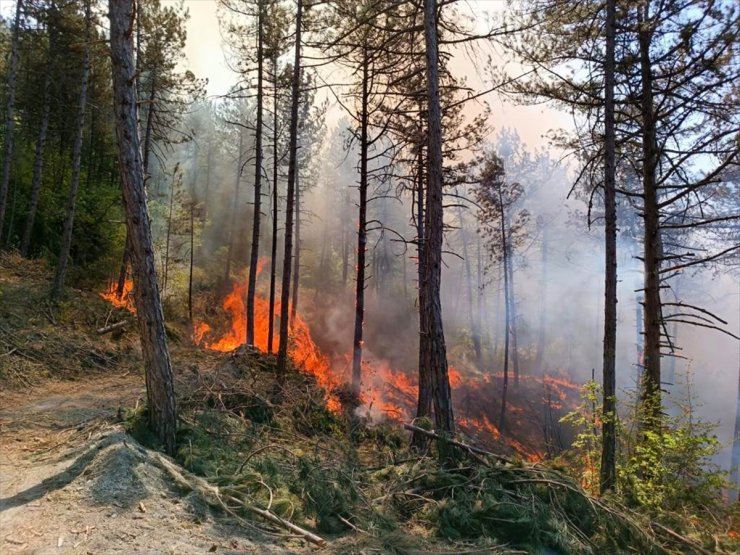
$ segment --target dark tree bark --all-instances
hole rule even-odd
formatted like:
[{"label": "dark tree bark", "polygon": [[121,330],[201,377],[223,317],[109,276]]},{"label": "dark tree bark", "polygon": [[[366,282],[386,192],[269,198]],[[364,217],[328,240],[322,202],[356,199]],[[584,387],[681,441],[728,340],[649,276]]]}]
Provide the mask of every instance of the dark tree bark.
[{"label": "dark tree bark", "polygon": [[510,319],[507,327],[511,336],[511,352],[512,366],[514,377],[514,383],[515,387],[519,387],[520,375],[517,324],[518,320],[516,300],[514,274],[513,267],[513,247],[511,237],[511,229],[509,224],[508,239],[508,249],[509,295]]},{"label": "dark tree bark", "polygon": [[135,77],[132,28],[134,13],[133,0],[109,0],[110,36],[116,132],[118,142],[128,231],[131,238],[131,254],[135,286],[135,298],[146,378],[149,423],[168,453],[174,455],[176,448],[176,406],[171,366],[166,340],[164,321],[157,282],[152,240],[144,186],[144,179],[137,124],[136,93],[133,85]]},{"label": "dark tree bark", "polygon": [[[424,282],[424,266],[423,262],[424,254],[425,235],[424,184],[424,170],[425,164],[423,146],[420,142],[418,146],[416,184],[415,215],[417,238],[416,244],[417,250],[417,300],[419,308],[419,329],[422,330],[422,317],[421,308],[423,304],[422,297],[424,293],[422,286]],[[431,416],[432,408],[432,393],[431,378],[428,374],[419,372],[419,387],[417,403],[416,418],[422,418]],[[422,449],[428,444],[428,438],[420,433],[413,433],[412,438],[412,445],[418,449]],[[419,346],[419,360],[422,360],[422,342],[420,333]],[[423,120],[423,112],[420,106],[419,115]]]},{"label": "dark tree bark", "polygon": [[368,107],[369,93],[369,54],[367,45],[363,45],[360,110],[360,167],[357,244],[356,287],[355,300],[355,316],[353,342],[352,373],[352,392],[359,397],[361,390],[362,368],[362,349],[363,343],[365,275],[366,265],[367,236],[368,144],[369,111]]},{"label": "dark tree bark", "polygon": [[259,257],[259,251],[261,216],[261,191],[263,152],[262,147],[263,129],[263,64],[264,52],[263,48],[264,0],[258,0],[258,18],[257,25],[258,29],[257,52],[257,94],[255,144],[254,212],[252,232],[252,240],[246,304],[246,345],[254,345],[254,316],[257,270]]},{"label": "dark tree bark", "polygon": [[267,347],[269,353],[273,353],[275,303],[276,289],[277,259],[278,227],[278,217],[279,213],[278,206],[278,142],[279,138],[278,131],[278,58],[276,52],[272,59],[273,75],[273,146],[272,191],[272,227],[270,273],[268,337]]},{"label": "dark tree bark", "polygon": [[75,134],[72,156],[72,173],[68,198],[67,211],[62,234],[62,242],[51,295],[53,299],[58,299],[62,295],[71,248],[78,190],[80,178],[82,148],[90,66],[91,13],[90,0],[86,4],[85,42],[80,92]]},{"label": "dark tree bark", "polygon": [[656,123],[654,110],[652,89],[653,85],[650,49],[652,34],[646,7],[640,5],[638,9],[640,64],[640,72],[642,83],[641,117],[643,134],[642,141],[643,164],[642,171],[643,191],[644,251],[643,255],[644,271],[644,329],[645,337],[642,397],[644,404],[643,416],[645,427],[653,429],[659,427],[660,413],[661,361],[660,356],[661,324],[660,273],[661,245],[657,183],[656,178],[657,156]]},{"label": "dark tree bark", "polygon": [[[349,269],[349,243],[347,227],[343,216],[341,225],[342,233],[341,241],[342,241],[341,247],[342,259],[342,289],[346,291]],[[343,195],[343,215],[348,214],[348,194],[346,191]]]},{"label": "dark tree bark", "polygon": [[[165,254],[163,264],[163,269],[162,292],[166,291],[168,280],[169,260],[172,219],[174,204],[175,189],[177,181],[177,172],[174,173],[171,186],[167,224],[165,250]],[[122,275],[126,275],[126,268],[122,268]],[[130,246],[127,235],[127,248],[131,249]],[[122,287],[122,286],[119,281],[119,286]],[[117,296],[121,297],[122,293]]]},{"label": "dark tree bark", "polygon": [[476,365],[480,369],[482,360],[481,343],[479,325],[477,320],[478,314],[474,305],[473,285],[472,272],[469,255],[467,231],[465,227],[463,208],[458,206],[458,217],[460,225],[460,235],[462,244],[463,268],[465,275],[466,286],[465,291],[470,333],[472,342]]},{"label": "dark tree bark", "polygon": [[[122,298],[125,291],[125,284],[127,276],[128,268],[130,261],[130,239],[127,231],[124,249],[117,283],[116,296],[120,299]],[[171,220],[171,210],[170,208],[170,222]],[[165,285],[166,283],[166,275],[165,277]]]},{"label": "dark tree bark", "polygon": [[9,59],[7,97],[3,168],[0,183],[0,238],[2,235],[4,227],[9,183],[12,164],[15,116],[14,118],[17,75],[18,48],[20,33],[20,22],[23,4],[22,0],[17,0],[15,18],[11,43],[11,50]]},{"label": "dark tree bark", "polygon": [[297,1],[294,63],[291,90],[291,112],[289,146],[289,162],[286,207],[286,214],[283,267],[282,271],[280,329],[277,363],[278,384],[282,385],[287,371],[289,308],[292,263],[294,202],[297,165],[298,112],[300,97],[301,71],[301,41],[303,6],[303,0]]},{"label": "dark tree bark", "polygon": [[295,237],[294,241],[295,247],[295,253],[293,259],[292,284],[292,301],[290,304],[290,315],[289,324],[295,321],[297,310],[299,295],[299,287],[301,244],[301,216],[300,173],[298,168],[296,169],[295,190]]},{"label": "dark tree bark", "polygon": [[616,481],[616,414],[615,409],[616,381],[615,372],[617,317],[617,248],[616,239],[617,223],[616,200],[616,179],[614,97],[615,61],[615,37],[616,17],[615,0],[606,0],[606,52],[604,72],[605,86],[605,100],[604,117],[605,129],[604,190],[605,212],[605,295],[604,318],[603,369],[603,406],[602,429],[602,449],[600,471],[600,489],[602,493],[614,489]]},{"label": "dark tree bark", "polygon": [[442,433],[454,433],[454,421],[448,372],[440,295],[443,234],[443,181],[442,130],[438,71],[439,64],[437,24],[437,0],[424,0],[424,27],[426,60],[428,140],[426,204],[426,230],[423,261],[424,271],[421,299],[423,303],[420,308],[421,316],[419,373],[430,377],[436,429]]},{"label": "dark tree bark", "polygon": [[[156,100],[156,76],[152,75],[147,107],[147,113],[144,131],[144,139],[142,147],[143,157],[144,183],[147,188],[150,176],[149,171],[153,137],[154,119],[154,107]],[[136,77],[135,81],[137,98],[142,94],[141,77],[142,72],[141,31],[140,17],[141,13],[141,7],[137,2],[136,7]],[[130,258],[130,242],[127,236],[118,280],[117,295],[120,299],[124,292]],[[163,284],[163,290],[166,289],[166,275]],[[140,113],[136,118],[140,118]]]},{"label": "dark tree bark", "polygon": [[52,2],[47,12],[49,40],[46,73],[44,79],[42,117],[37,138],[28,212],[20,245],[21,256],[28,257],[42,183],[45,146],[51,111],[51,80],[54,64],[54,53],[56,42],[56,24],[55,20],[56,12],[55,2]]},{"label": "dark tree bark", "polygon": [[547,327],[547,301],[548,279],[548,239],[546,229],[541,224],[540,231],[542,233],[541,254],[541,263],[539,287],[539,301],[540,307],[537,344],[536,349],[536,356],[534,368],[538,375],[543,376],[544,372],[543,362],[546,343]]},{"label": "dark tree bark", "polygon": [[509,280],[510,276],[509,267],[511,263],[510,256],[510,247],[508,238],[503,197],[501,188],[503,187],[499,182],[498,187],[499,202],[501,211],[501,215],[500,219],[503,257],[503,270],[505,315],[504,338],[504,352],[503,371],[502,394],[499,422],[499,429],[503,434],[506,428],[506,409],[508,388],[509,368],[509,351],[511,332],[511,309],[512,301],[510,291],[510,284]]},{"label": "dark tree bark", "polygon": [[[732,448],[731,463],[730,467],[732,474],[731,478],[736,487],[740,486],[740,364],[738,370],[738,387],[737,394],[736,413],[734,431],[734,438]],[[735,494],[735,499],[737,499],[737,494]]]},{"label": "dark tree bark", "polygon": [[188,276],[188,318],[190,337],[194,339],[193,302],[193,280],[194,258],[194,233],[196,201],[196,194],[195,190],[198,177],[198,150],[197,143],[194,143],[194,153],[193,157],[194,165],[193,175],[191,180],[190,191],[189,213],[190,235],[189,269]]}]

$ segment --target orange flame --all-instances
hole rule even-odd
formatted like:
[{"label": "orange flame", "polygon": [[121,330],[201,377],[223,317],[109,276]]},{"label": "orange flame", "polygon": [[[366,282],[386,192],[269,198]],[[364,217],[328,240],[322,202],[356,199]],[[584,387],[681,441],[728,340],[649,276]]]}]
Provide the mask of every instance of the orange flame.
[{"label": "orange flame", "polygon": [[[472,405],[464,400],[462,407],[463,416],[458,412],[456,419],[459,427],[484,443],[501,442],[532,463],[542,460],[541,454],[529,445],[537,444],[525,433],[513,438],[511,433],[503,434],[491,420],[491,404],[482,400],[502,379],[502,373],[487,372],[483,374],[465,375],[451,364],[448,369],[451,388],[457,396],[469,395],[465,399],[473,399]],[[415,414],[418,391],[417,375],[395,370],[383,360],[364,360],[363,365],[361,406],[357,409],[358,415],[408,421]],[[326,391],[328,409],[338,413],[343,407],[337,395],[340,385],[347,381],[349,354],[339,363],[322,353],[312,337],[308,325],[298,313],[290,322],[290,340],[288,352],[293,363],[297,368],[314,376],[318,384]],[[210,323],[195,321],[193,335],[195,343],[209,350],[230,352],[246,343],[246,301],[247,283],[236,282],[221,304],[229,319],[225,332],[219,334]],[[525,375],[520,377],[522,384],[530,383],[532,392],[543,386],[547,391],[549,406],[554,409],[578,392],[579,386],[562,375],[541,377]],[[269,327],[269,303],[265,298],[255,295],[254,347],[266,352]],[[508,408],[511,430],[531,428],[525,408],[511,403]],[[277,347],[279,340],[280,303],[276,302],[274,308],[275,329],[273,346]],[[260,259],[257,274],[265,265],[266,259]],[[458,398],[456,411],[461,409]]]},{"label": "orange flame", "polygon": [[124,285],[123,293],[120,298],[117,293],[117,284],[111,281],[105,292],[99,293],[100,297],[110,302],[114,307],[123,308],[136,315],[136,309],[133,294],[133,282],[131,278],[126,278]]}]

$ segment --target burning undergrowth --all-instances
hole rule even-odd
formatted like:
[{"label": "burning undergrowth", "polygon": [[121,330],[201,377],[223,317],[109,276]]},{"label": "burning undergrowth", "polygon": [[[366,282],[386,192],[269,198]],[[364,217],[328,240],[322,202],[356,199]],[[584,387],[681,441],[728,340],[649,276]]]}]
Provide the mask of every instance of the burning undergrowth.
[{"label": "burning undergrowth", "polygon": [[[579,403],[579,387],[564,375],[522,376],[509,387],[505,424],[502,431],[500,416],[501,395],[503,376],[501,372],[481,372],[463,359],[459,366],[449,366],[457,423],[461,431],[478,444],[507,453],[514,453],[530,461],[537,461],[559,449],[559,418]],[[412,421],[415,414],[418,384],[415,369],[395,367],[388,361],[372,355],[372,345],[366,345],[360,406],[353,407],[357,416],[372,425],[387,421]],[[351,363],[349,352],[325,352],[314,339],[311,328],[298,312],[291,320],[289,354],[295,368],[313,377],[326,393],[326,404],[331,412],[338,413],[346,408]],[[228,293],[219,299],[214,291],[200,301],[204,319],[194,322],[194,342],[206,350],[231,353],[246,343],[246,282],[235,282]],[[268,352],[269,330],[269,304],[266,297],[257,295],[255,299],[255,347],[262,352]],[[280,307],[276,301],[274,319],[273,352],[277,350]]]}]

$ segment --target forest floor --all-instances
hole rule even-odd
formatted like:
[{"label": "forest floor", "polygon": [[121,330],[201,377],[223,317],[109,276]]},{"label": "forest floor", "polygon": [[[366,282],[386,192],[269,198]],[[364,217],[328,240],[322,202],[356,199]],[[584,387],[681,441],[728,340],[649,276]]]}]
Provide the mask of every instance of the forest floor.
[{"label": "forest floor", "polygon": [[[184,491],[161,466],[154,463],[153,453],[126,433],[122,415],[143,403],[145,395],[138,344],[132,317],[121,309],[112,310],[96,293],[75,290],[53,311],[47,299],[50,274],[40,263],[26,261],[14,254],[0,254],[0,554],[106,554],[287,553],[296,552],[287,541],[277,546],[274,538],[262,537],[211,509],[197,493]],[[95,329],[127,317],[129,332],[99,335]],[[186,353],[174,354],[174,360],[184,369]]]},{"label": "forest floor", "polygon": [[254,537],[247,537],[244,529],[216,518],[195,494],[184,494],[165,472],[141,454],[146,451],[116,423],[118,407],[135,405],[143,394],[142,377],[127,372],[83,381],[51,381],[29,391],[0,393],[0,552],[11,554],[68,554],[147,553],[197,554],[210,552],[227,553],[288,553],[289,549],[255,541]]},{"label": "forest floor", "polygon": [[[618,504],[590,496],[575,481],[553,465],[532,463],[433,443],[424,453],[408,448],[408,436],[397,422],[364,425],[346,409],[329,410],[325,394],[313,376],[297,371],[288,374],[278,401],[275,396],[275,357],[250,350],[216,354],[188,345],[181,324],[167,323],[179,411],[178,452],[173,460],[161,454],[146,427],[144,379],[134,316],[122,308],[113,308],[95,292],[70,289],[66,300],[52,307],[48,301],[50,274],[41,264],[0,252],[0,554],[105,554],[310,553],[318,550],[306,538],[318,533],[327,543],[320,553],[370,555],[468,554],[545,555],[621,553],[735,553],[737,542],[725,549],[715,537],[685,538]],[[126,321],[112,333],[99,333],[100,328]]]}]

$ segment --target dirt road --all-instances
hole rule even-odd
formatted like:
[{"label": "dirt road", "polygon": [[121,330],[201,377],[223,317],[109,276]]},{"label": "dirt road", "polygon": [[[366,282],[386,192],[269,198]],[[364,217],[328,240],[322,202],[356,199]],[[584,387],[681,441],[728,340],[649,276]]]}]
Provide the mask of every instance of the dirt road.
[{"label": "dirt road", "polygon": [[186,495],[177,489],[167,475],[149,463],[144,449],[125,434],[115,418],[120,407],[132,407],[143,395],[143,377],[126,374],[82,381],[49,382],[29,393],[0,393],[0,554],[111,554],[288,553],[292,550],[271,544],[270,538],[255,537],[255,533],[229,524],[218,518],[193,494]]}]

